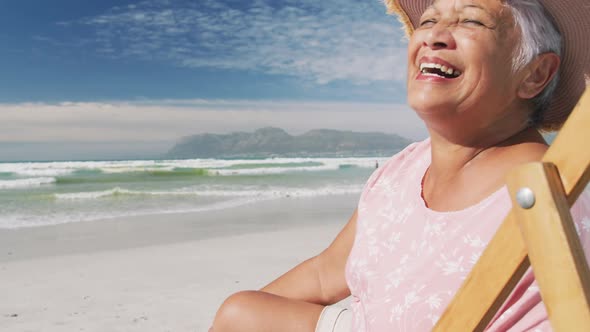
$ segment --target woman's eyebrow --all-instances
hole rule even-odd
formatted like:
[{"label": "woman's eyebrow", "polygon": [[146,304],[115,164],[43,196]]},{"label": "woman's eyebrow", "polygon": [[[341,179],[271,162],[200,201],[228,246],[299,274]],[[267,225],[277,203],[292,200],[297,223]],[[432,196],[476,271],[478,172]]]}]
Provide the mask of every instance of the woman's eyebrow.
[{"label": "woman's eyebrow", "polygon": [[487,15],[492,18],[495,18],[496,16],[492,14],[489,10],[482,6],[477,4],[473,4],[473,3],[471,4],[467,4],[462,7],[462,9],[470,8],[474,8],[478,9],[482,11]]},{"label": "woman's eyebrow", "polygon": [[470,4],[467,4],[462,7],[465,8],[476,8],[486,11],[486,9],[480,5],[476,4],[472,4],[474,3]]},{"label": "woman's eyebrow", "polygon": [[[478,4],[474,3],[468,3],[470,4],[466,4],[460,9],[473,8],[478,9],[483,11],[484,12],[493,19],[495,17],[489,10],[482,6]],[[434,2],[423,11],[425,12],[430,11],[432,10],[436,12],[440,12],[436,5],[438,1],[432,1]]]},{"label": "woman's eyebrow", "polygon": [[429,12],[433,11],[438,13],[439,12],[440,12],[437,8],[435,4],[433,2],[433,4],[429,6],[424,10],[423,14]]}]

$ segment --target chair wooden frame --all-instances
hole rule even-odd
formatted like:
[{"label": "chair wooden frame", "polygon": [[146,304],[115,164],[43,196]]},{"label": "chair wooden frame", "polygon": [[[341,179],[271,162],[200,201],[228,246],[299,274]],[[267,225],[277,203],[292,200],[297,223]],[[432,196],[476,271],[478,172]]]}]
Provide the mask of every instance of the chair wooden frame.
[{"label": "chair wooden frame", "polygon": [[[590,144],[590,90],[588,88],[541,162],[528,164],[519,167],[509,174],[507,181],[509,191],[513,199],[513,208],[464,282],[433,330],[438,332],[473,331],[483,331],[490,322],[528,268],[531,264],[553,329],[558,332],[590,331],[590,272],[569,210],[590,181],[590,147],[584,144]],[[520,206],[514,197],[517,191],[526,187],[530,188],[536,198],[534,205],[528,209]]]}]

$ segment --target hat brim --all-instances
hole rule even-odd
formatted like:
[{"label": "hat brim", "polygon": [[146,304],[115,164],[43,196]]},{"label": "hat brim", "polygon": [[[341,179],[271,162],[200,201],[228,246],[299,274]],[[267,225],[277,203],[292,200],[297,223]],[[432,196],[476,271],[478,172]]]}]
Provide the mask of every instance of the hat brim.
[{"label": "hat brim", "polygon": [[[540,0],[543,5],[553,18],[563,38],[563,50],[561,58],[559,83],[547,112],[543,115],[541,127],[546,130],[556,130],[563,124],[584,92],[590,78],[590,2],[586,0]],[[421,15],[432,2],[432,0],[385,0],[389,13],[397,15],[409,37],[418,25]]]}]

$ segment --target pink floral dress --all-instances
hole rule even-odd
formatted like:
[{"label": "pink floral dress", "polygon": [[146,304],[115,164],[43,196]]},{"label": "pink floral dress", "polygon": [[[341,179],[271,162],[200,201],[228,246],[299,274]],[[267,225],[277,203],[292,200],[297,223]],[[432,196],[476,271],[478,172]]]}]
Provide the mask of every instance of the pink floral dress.
[{"label": "pink floral dress", "polygon": [[[353,331],[360,332],[406,331],[411,332],[430,331],[454,295],[511,208],[511,202],[507,189],[503,187],[479,203],[463,210],[450,212],[437,212],[426,207],[421,196],[421,184],[423,176],[430,163],[430,140],[411,145],[393,157],[373,174],[367,183],[359,201],[356,236],[346,267],[346,279],[352,294]],[[487,331],[551,331],[547,315],[532,273],[529,269],[503,307],[488,327]],[[587,257],[590,249],[590,195],[586,190],[571,210]]]}]

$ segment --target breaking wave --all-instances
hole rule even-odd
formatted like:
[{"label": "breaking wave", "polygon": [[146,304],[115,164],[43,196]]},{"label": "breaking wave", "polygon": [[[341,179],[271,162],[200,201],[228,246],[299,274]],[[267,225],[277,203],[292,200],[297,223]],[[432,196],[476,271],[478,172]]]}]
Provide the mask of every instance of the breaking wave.
[{"label": "breaking wave", "polygon": [[29,178],[10,180],[0,180],[0,189],[16,189],[29,188],[38,187],[43,185],[54,184],[56,181],[56,179],[52,177],[39,177],[37,178]]},{"label": "breaking wave", "polygon": [[328,186],[317,188],[295,188],[279,187],[264,189],[234,190],[186,188],[180,190],[158,191],[150,191],[130,190],[120,187],[116,187],[108,190],[83,192],[53,194],[53,197],[58,200],[91,200],[108,198],[126,196],[190,196],[213,197],[226,197],[230,198],[243,197],[248,197],[260,199],[268,199],[286,197],[310,197],[334,195],[356,194],[361,192],[362,187],[357,185],[342,185],[340,186]]}]

